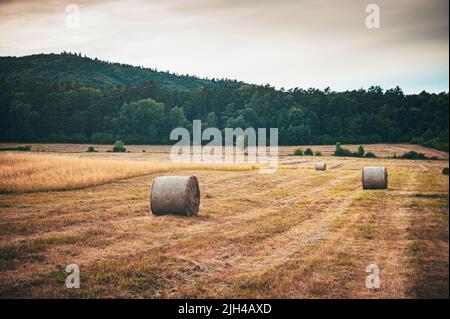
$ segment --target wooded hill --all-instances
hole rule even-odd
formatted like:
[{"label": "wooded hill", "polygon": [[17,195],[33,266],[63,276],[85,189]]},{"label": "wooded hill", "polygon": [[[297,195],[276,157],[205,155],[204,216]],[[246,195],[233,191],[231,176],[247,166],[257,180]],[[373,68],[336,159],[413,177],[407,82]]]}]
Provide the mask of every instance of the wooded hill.
[{"label": "wooded hill", "polygon": [[264,86],[252,85],[233,80],[203,79],[193,76],[179,75],[143,68],[91,59],[77,54],[63,53],[59,54],[43,54],[24,57],[0,57],[0,142],[62,142],[85,143],[112,143],[118,138],[129,144],[158,144],[169,143],[169,133],[173,128],[183,126],[189,128],[193,119],[201,119],[205,127],[277,127],[279,131],[279,143],[283,145],[353,143],[410,142],[448,151],[449,127],[449,92],[438,94],[423,93],[406,96],[399,87],[385,90],[377,86],[353,91],[335,92],[330,90],[304,89],[278,90],[268,85]]}]

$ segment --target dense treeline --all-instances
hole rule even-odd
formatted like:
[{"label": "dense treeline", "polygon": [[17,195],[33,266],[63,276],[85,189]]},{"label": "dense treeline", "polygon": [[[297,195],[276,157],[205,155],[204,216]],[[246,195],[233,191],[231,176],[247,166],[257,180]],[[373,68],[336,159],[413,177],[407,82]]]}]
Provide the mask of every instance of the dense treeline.
[{"label": "dense treeline", "polygon": [[43,54],[20,57],[0,57],[0,79],[10,82],[21,82],[24,80],[31,82],[64,83],[81,83],[86,86],[93,87],[102,88],[119,85],[126,85],[134,86],[149,80],[153,81],[160,86],[172,90],[190,90],[203,87],[210,88],[221,86],[225,84],[230,85],[238,85],[238,81],[223,79],[202,79],[195,76],[187,75],[172,74],[168,72],[163,72],[153,69],[97,60],[97,58],[91,59],[78,53],[78,54],[64,52],[60,54]]},{"label": "dense treeline", "polygon": [[[449,101],[448,93],[434,94],[423,92],[417,95],[406,95],[398,88],[383,91],[380,87],[343,92],[309,89],[278,90],[269,86],[258,86],[224,80],[205,87],[201,86],[190,89],[176,89],[149,81],[144,81],[136,85],[96,85],[75,81],[73,76],[69,82],[36,80],[36,76],[19,78],[12,81],[0,76],[0,105],[2,116],[0,124],[0,141],[34,142],[112,143],[118,138],[129,144],[139,143],[150,144],[169,143],[169,132],[176,127],[191,127],[193,119],[201,119],[205,127],[277,127],[279,131],[279,141],[281,145],[349,143],[412,142],[448,151]],[[76,56],[79,61],[96,61]],[[95,76],[99,77],[100,70],[96,68]]]}]

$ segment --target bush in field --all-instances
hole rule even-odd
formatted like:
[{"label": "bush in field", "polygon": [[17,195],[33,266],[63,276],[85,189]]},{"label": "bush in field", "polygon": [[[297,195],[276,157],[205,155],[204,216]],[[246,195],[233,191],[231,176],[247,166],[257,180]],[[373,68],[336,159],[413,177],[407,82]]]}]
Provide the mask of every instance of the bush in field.
[{"label": "bush in field", "polygon": [[31,146],[18,146],[16,147],[10,147],[4,148],[0,148],[0,151],[31,151]]},{"label": "bush in field", "polygon": [[340,142],[337,142],[336,144],[336,148],[334,154],[336,156],[346,157],[350,157],[353,156],[353,153],[349,150],[342,147]]},{"label": "bush in field", "polygon": [[16,149],[19,151],[31,151],[31,146],[18,146]]},{"label": "bush in field", "polygon": [[423,159],[429,159],[424,155],[426,154],[415,152],[417,151],[409,151],[401,156],[402,159]]},{"label": "bush in field", "polygon": [[364,157],[369,158],[376,158],[376,155],[375,154],[371,152],[367,152]]},{"label": "bush in field", "polygon": [[357,152],[358,157],[364,157],[365,153],[365,150],[363,146],[361,145],[360,145]]},{"label": "bush in field", "polygon": [[303,156],[304,154],[304,153],[303,149],[299,148],[295,150],[294,153],[295,156]]},{"label": "bush in field", "polygon": [[439,158],[435,156],[429,157],[422,153],[414,151],[409,151],[401,156],[400,158],[402,159],[421,160],[438,160]]},{"label": "bush in field", "polygon": [[[336,143],[336,150],[335,148],[334,156],[347,157],[362,157],[366,156],[364,147],[361,144],[358,148],[358,151],[356,152],[351,152],[350,150],[346,149],[341,146],[341,143],[337,142],[339,143]],[[367,157],[374,157],[374,154],[372,153]]]},{"label": "bush in field", "polygon": [[125,145],[122,141],[118,140],[115,143],[112,151],[115,152],[126,152],[126,148],[123,146]]},{"label": "bush in field", "polygon": [[94,152],[98,152],[97,151],[93,146],[89,146],[86,152],[90,153]]},{"label": "bush in field", "polygon": [[316,156],[322,156],[322,153],[319,151],[315,151],[314,154]]},{"label": "bush in field", "polygon": [[304,155],[309,156],[313,156],[314,154],[311,148],[307,148],[304,153]]}]

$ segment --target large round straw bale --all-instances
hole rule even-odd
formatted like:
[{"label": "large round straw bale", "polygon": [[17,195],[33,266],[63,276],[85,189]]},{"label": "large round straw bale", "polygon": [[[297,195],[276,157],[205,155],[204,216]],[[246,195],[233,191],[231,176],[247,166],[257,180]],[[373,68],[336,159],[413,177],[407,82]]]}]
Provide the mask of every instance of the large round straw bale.
[{"label": "large round straw bale", "polygon": [[157,178],[153,181],[150,202],[152,213],[156,215],[163,215],[170,214],[188,216],[197,215],[200,203],[200,192],[198,180],[195,176],[162,176]]},{"label": "large round straw bale", "polygon": [[316,171],[317,170],[324,171],[326,170],[326,163],[324,162],[317,162],[315,166]]},{"label": "large round straw bale", "polygon": [[362,177],[363,189],[386,189],[388,186],[388,175],[386,167],[364,167],[362,173]]}]

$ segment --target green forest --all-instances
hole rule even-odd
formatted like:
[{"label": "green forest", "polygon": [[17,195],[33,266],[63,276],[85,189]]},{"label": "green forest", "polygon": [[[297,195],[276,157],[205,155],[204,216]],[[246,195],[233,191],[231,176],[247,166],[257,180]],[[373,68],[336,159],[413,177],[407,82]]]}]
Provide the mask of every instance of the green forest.
[{"label": "green forest", "polygon": [[170,144],[175,142],[169,140],[170,131],[176,127],[191,127],[193,119],[201,119],[204,127],[279,128],[279,145],[334,144],[339,141],[346,144],[377,143],[383,142],[419,144],[448,152],[449,134],[449,93],[432,94],[425,92],[406,96],[399,87],[385,90],[378,86],[345,92],[335,92],[329,89],[276,89],[270,85],[260,86],[227,79],[203,79],[188,75],[179,75],[146,68],[101,61],[76,54],[63,52],[62,54],[45,54],[22,57],[0,57],[0,142],[52,142],[110,144],[117,140],[122,140],[128,144]]}]

